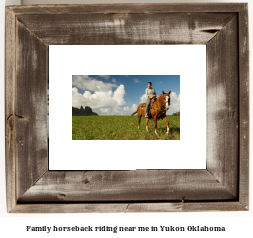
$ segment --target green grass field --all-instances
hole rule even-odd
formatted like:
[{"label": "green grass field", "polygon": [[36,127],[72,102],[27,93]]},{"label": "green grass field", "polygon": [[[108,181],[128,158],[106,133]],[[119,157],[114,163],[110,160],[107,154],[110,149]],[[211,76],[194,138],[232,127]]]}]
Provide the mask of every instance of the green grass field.
[{"label": "green grass field", "polygon": [[157,120],[157,130],[158,136],[155,135],[154,125],[154,121],[150,119],[148,125],[149,131],[147,132],[145,128],[145,119],[143,116],[141,119],[140,129],[138,129],[138,116],[129,117],[131,116],[72,116],[72,140],[180,140],[180,116],[166,116],[170,124],[170,130],[169,135],[166,134],[167,128],[166,123],[162,120]]}]

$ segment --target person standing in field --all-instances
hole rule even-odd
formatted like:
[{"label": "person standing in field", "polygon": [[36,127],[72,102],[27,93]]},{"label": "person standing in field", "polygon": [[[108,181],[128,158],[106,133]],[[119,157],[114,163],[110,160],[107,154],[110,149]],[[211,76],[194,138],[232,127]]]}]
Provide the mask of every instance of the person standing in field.
[{"label": "person standing in field", "polygon": [[155,96],[159,97],[156,93],[155,89],[153,88],[152,87],[152,83],[150,82],[148,82],[147,86],[149,87],[147,88],[146,88],[145,92],[147,96],[147,104],[145,110],[145,117],[148,117],[147,112],[149,106],[152,98]]}]

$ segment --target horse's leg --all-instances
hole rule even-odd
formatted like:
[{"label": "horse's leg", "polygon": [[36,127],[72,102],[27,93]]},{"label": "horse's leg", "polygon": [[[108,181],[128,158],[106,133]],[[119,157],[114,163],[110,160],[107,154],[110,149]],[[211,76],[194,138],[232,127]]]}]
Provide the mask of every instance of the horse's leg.
[{"label": "horse's leg", "polygon": [[166,115],[163,119],[163,121],[165,121],[167,125],[167,134],[169,134],[169,120],[168,122]]},{"label": "horse's leg", "polygon": [[149,120],[150,119],[146,118],[146,129],[148,132],[148,124]]},{"label": "horse's leg", "polygon": [[155,130],[155,134],[157,135],[157,120],[156,116],[152,118],[154,119]]},{"label": "horse's leg", "polygon": [[140,115],[142,114],[138,115],[138,129],[140,129],[140,123],[142,115]]}]

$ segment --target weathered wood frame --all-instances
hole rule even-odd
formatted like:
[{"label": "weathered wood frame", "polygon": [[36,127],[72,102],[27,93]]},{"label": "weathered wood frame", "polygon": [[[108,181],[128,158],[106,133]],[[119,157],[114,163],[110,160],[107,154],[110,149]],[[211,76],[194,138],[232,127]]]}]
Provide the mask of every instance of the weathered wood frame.
[{"label": "weathered wood frame", "polygon": [[[7,192],[7,211],[14,213],[78,212],[156,212],[179,211],[247,211],[249,202],[249,54],[248,31],[248,7],[246,3],[203,3],[199,4],[129,4],[16,6],[6,7],[6,87],[5,91],[6,105],[5,111],[6,133],[6,170]],[[207,49],[207,170],[148,170],[126,171],[48,171],[47,104],[48,70],[49,44],[136,44],[206,44]]]}]

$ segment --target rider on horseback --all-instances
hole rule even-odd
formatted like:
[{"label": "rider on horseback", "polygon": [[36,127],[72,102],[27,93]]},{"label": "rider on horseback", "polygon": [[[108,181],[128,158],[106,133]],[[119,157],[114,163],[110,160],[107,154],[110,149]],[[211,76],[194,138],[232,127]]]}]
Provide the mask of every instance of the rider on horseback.
[{"label": "rider on horseback", "polygon": [[145,92],[147,96],[147,104],[145,110],[145,117],[148,117],[147,112],[152,98],[156,96],[159,97],[156,93],[155,89],[151,87],[152,85],[152,83],[150,82],[147,83],[148,87]]}]

